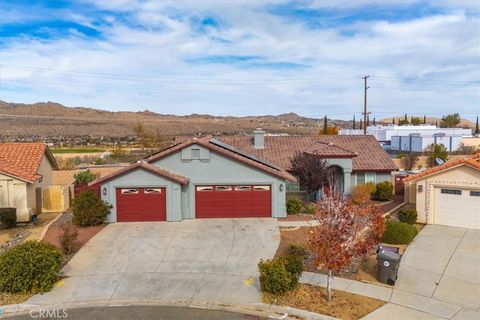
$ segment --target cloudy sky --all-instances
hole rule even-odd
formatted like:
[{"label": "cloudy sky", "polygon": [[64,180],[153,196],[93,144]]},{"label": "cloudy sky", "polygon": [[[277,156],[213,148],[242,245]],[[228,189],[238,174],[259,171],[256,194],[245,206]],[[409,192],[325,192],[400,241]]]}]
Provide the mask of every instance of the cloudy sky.
[{"label": "cloudy sky", "polygon": [[303,1],[263,0],[107,0],[49,1],[0,0],[0,100],[12,102],[56,101],[69,106],[87,106],[111,110],[148,110],[170,114],[208,113],[218,115],[254,115],[293,112],[313,117],[351,118],[355,112],[359,117],[363,107],[363,75],[369,75],[369,107],[373,117],[380,118],[404,114],[439,116],[451,112],[459,112],[466,118],[474,119],[480,112],[480,4],[474,0],[307,0]]}]

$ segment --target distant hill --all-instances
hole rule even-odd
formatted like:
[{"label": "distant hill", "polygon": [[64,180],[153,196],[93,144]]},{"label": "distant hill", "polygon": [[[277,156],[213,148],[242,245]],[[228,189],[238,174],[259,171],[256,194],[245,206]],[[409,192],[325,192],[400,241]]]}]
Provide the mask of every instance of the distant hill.
[{"label": "distant hill", "polygon": [[[146,126],[159,129],[164,135],[182,135],[202,133],[240,134],[252,132],[256,128],[260,127],[270,132],[296,134],[316,134],[323,126],[323,119],[317,119],[300,116],[294,113],[275,115],[238,117],[229,116],[223,117],[200,114],[195,114],[183,116],[159,114],[148,110],[137,112],[121,111],[115,112],[83,107],[69,107],[53,102],[42,102],[31,104],[8,103],[0,101],[1,137],[30,137],[34,136],[43,137],[73,136],[112,137],[123,137],[133,135],[132,127],[139,122]],[[328,120],[340,127],[346,127],[350,125],[350,121],[334,120]]]}]

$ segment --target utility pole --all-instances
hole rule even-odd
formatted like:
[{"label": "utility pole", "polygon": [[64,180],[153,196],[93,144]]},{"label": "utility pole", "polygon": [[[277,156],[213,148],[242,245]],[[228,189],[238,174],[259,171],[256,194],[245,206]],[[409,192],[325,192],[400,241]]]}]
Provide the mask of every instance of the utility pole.
[{"label": "utility pole", "polygon": [[367,85],[367,80],[369,77],[368,75],[361,78],[364,79],[364,112],[362,113],[364,117],[363,124],[364,122],[364,129],[363,127],[364,135],[368,134],[367,133],[367,117],[370,112],[367,112],[367,91],[369,88]]}]

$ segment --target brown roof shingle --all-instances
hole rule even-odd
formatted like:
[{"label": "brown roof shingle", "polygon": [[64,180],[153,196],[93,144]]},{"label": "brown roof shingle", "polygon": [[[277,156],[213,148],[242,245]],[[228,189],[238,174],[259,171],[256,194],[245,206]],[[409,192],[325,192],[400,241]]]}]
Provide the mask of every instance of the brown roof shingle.
[{"label": "brown roof shingle", "polygon": [[[377,172],[387,172],[398,170],[396,165],[374,137],[370,135],[327,135],[323,136],[265,136],[265,148],[256,150],[253,146],[253,138],[246,136],[222,136],[217,139],[272,163],[286,170],[290,169],[290,161],[297,152],[304,152],[308,150],[314,150],[316,146],[324,151],[326,158],[328,154],[346,157],[352,157],[353,171],[360,172],[370,171]],[[330,148],[324,146],[320,148],[320,144],[332,144]]]},{"label": "brown roof shingle", "polygon": [[54,168],[57,168],[56,162],[47,147],[44,143],[4,143],[0,145],[0,173],[2,173],[13,176],[25,181],[32,182],[42,177],[37,172],[44,154],[46,154],[48,159]]}]

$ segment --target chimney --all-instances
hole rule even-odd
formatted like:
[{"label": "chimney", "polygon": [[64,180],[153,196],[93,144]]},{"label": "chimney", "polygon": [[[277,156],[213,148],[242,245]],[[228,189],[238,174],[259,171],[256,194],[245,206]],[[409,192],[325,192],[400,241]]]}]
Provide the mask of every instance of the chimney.
[{"label": "chimney", "polygon": [[263,149],[265,146],[264,140],[265,132],[261,128],[257,128],[254,132],[254,148],[257,149]]}]

